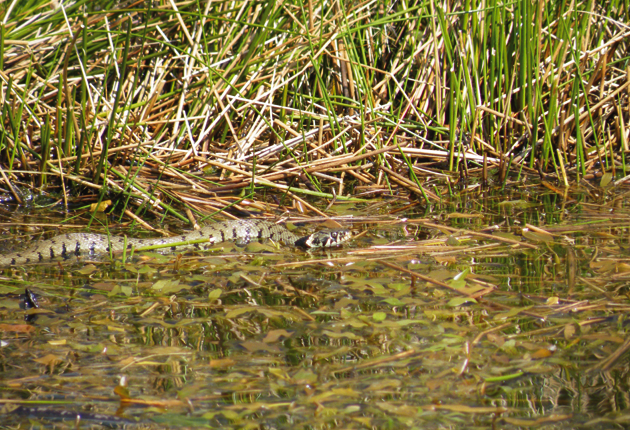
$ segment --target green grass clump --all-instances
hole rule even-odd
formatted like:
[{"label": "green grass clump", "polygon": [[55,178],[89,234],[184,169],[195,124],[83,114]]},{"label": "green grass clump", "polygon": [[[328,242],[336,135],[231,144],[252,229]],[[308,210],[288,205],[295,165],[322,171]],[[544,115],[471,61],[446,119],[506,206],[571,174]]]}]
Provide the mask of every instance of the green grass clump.
[{"label": "green grass clump", "polygon": [[0,95],[2,99],[0,130],[0,174],[5,188],[19,199],[24,186],[59,194],[66,202],[78,195],[92,195],[94,202],[112,198],[121,210],[130,210],[136,215],[167,212],[186,220],[185,209],[202,214],[222,209],[243,197],[261,198],[260,189],[279,188],[293,200],[306,191],[321,197],[349,197],[399,188],[428,200],[436,198],[425,182],[445,176],[455,179],[497,168],[492,180],[520,179],[523,172],[537,172],[566,184],[598,171],[626,173],[625,153],[628,147],[628,89],[626,43],[627,2],[561,2],[315,2],[198,1],[182,3],[141,1],[64,3],[16,0],[0,4]]}]

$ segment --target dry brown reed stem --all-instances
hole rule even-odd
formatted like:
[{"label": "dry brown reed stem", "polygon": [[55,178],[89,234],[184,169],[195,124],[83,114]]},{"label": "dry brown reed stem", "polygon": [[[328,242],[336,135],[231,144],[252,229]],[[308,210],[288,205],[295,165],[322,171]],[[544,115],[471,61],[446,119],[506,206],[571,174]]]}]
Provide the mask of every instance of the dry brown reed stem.
[{"label": "dry brown reed stem", "polygon": [[[457,294],[468,297],[471,295],[461,290],[462,289],[455,288],[443,282],[436,280],[424,275],[407,269],[395,264],[382,260],[378,261],[382,264],[400,272],[407,274],[413,277],[448,290]],[[489,292],[496,287],[491,288]]]},{"label": "dry brown reed stem", "polygon": [[429,191],[422,189],[415,183],[390,169],[386,167],[382,166],[381,169],[387,173],[393,181],[407,189],[411,192],[415,194],[422,195],[424,193],[434,200],[438,200],[440,198],[433,193]]},{"label": "dry brown reed stem", "polygon": [[516,246],[520,246],[532,249],[538,249],[538,246],[527,243],[489,234],[462,229],[449,227],[428,222],[421,221],[422,222],[417,223],[425,227],[448,231],[452,232],[456,232],[460,234],[465,234],[473,236],[480,237],[485,239],[498,241]]},{"label": "dry brown reed stem", "polygon": [[612,353],[607,357],[598,362],[588,370],[592,372],[597,371],[607,371],[611,369],[615,364],[630,348],[630,338],[628,338]]}]

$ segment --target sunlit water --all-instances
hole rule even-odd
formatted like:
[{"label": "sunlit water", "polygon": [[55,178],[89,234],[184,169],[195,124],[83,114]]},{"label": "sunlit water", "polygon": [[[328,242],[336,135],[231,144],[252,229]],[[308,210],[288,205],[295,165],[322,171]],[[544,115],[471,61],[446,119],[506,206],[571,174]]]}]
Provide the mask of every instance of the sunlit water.
[{"label": "sunlit water", "polygon": [[[628,421],[628,357],[613,355],[626,342],[629,275],[628,200],[623,191],[583,190],[562,195],[540,187],[506,191],[468,192],[430,207],[385,199],[372,204],[332,206],[331,213],[359,236],[344,248],[309,253],[268,243],[246,245],[221,244],[211,253],[142,254],[130,260],[66,261],[3,269],[0,284],[0,353],[2,397],[6,426],[76,426],[76,414],[82,415],[82,428],[98,425],[156,427],[242,427],[279,428],[295,425],[311,428],[471,428],[537,426],[573,428],[586,422],[612,428]],[[63,220],[47,211],[6,212],[4,249],[13,249],[40,232],[59,233],[53,226]],[[33,293],[39,307],[30,306],[23,296],[26,289]],[[22,224],[44,222],[49,226],[27,229]],[[318,228],[316,223],[300,231]]]}]

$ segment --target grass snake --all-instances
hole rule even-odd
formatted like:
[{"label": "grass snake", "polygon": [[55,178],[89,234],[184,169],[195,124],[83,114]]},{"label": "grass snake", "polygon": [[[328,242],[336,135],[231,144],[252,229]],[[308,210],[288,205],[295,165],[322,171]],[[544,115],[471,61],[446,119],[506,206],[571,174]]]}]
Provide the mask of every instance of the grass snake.
[{"label": "grass snake", "polygon": [[[65,259],[80,256],[97,256],[120,252],[128,250],[163,245],[173,244],[171,251],[186,249],[203,249],[220,242],[231,241],[241,244],[256,240],[269,239],[273,241],[305,248],[321,248],[338,246],[345,242],[352,236],[348,230],[324,230],[302,237],[295,235],[282,225],[262,220],[232,220],[212,224],[203,228],[183,234],[165,238],[139,239],[88,233],[71,233],[59,235],[47,240],[42,241],[32,247],[22,251],[14,252],[0,256],[0,266],[6,266],[40,262],[61,257]],[[198,242],[191,244],[187,242]]]}]

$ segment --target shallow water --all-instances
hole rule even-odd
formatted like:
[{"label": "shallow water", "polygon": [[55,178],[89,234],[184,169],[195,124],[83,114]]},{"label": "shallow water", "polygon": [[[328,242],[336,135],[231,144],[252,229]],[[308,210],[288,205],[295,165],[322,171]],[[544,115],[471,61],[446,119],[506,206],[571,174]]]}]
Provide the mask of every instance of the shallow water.
[{"label": "shallow water", "polygon": [[[618,349],[626,347],[630,221],[626,190],[606,191],[587,185],[565,196],[540,187],[465,193],[430,207],[394,200],[357,205],[343,204],[330,208],[340,222],[358,234],[351,244],[338,249],[309,253],[268,243],[247,245],[221,244],[214,252],[175,254],[144,253],[130,261],[56,262],[2,270],[0,280],[0,383],[6,426],[76,427],[76,414],[82,414],[81,427],[129,425],[130,420],[140,427],[216,427],[401,428],[547,427],[574,428],[580,425],[623,426],[628,418],[628,360]],[[28,230],[19,224],[36,222],[59,223],[48,211],[6,215],[5,237],[55,230],[52,226]],[[25,288],[35,294],[39,307],[23,310]],[[5,250],[18,246],[25,236],[4,243]]]}]

